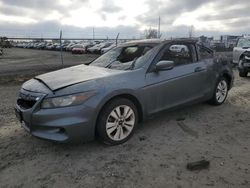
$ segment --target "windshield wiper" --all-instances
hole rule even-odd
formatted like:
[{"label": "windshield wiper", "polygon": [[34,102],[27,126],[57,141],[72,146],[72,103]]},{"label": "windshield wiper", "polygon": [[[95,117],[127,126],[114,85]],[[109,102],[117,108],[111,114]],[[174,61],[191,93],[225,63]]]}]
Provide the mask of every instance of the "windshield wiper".
[{"label": "windshield wiper", "polygon": [[118,60],[115,60],[111,61],[107,66],[106,64],[105,68],[110,68],[113,63],[117,61]]},{"label": "windshield wiper", "polygon": [[[128,69],[125,70],[133,70],[136,62],[138,58],[137,56],[132,62]],[[111,65],[118,60],[115,60],[109,63],[109,64],[104,67],[106,68],[111,68]]]}]

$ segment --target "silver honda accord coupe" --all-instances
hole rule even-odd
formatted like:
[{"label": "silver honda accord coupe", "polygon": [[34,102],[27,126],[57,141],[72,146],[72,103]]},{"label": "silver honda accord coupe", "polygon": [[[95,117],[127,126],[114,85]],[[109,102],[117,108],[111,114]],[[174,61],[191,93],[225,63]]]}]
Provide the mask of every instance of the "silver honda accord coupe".
[{"label": "silver honda accord coupe", "polygon": [[233,83],[233,75],[231,67],[228,63],[215,57],[212,50],[197,43],[197,41],[189,39],[176,39],[167,41],[155,40],[146,40],[130,42],[119,45],[98,58],[88,65],[81,65],[63,69],[38,76],[24,83],[19,91],[15,111],[17,118],[20,120],[21,126],[31,134],[37,137],[58,142],[89,141],[97,138],[104,143],[114,145],[123,143],[131,137],[138,123],[161,111],[205,101],[215,105],[220,105],[225,101],[228,93]]}]

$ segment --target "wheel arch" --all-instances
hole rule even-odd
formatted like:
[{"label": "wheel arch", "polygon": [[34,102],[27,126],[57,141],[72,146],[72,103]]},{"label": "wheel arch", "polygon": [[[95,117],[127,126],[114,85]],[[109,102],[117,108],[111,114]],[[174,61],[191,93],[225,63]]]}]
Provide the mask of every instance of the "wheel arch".
[{"label": "wheel arch", "polygon": [[227,80],[229,87],[230,90],[232,86],[231,82],[232,84],[232,80],[233,78],[231,74],[230,75],[227,71],[223,71],[225,72],[222,72],[221,76],[225,78]]},{"label": "wheel arch", "polygon": [[244,53],[242,53],[239,58],[239,61],[243,59],[244,55]]},{"label": "wheel arch", "polygon": [[118,94],[114,94],[105,99],[104,103],[103,101],[99,108],[96,118],[95,123],[95,131],[96,133],[96,128],[100,114],[103,108],[109,103],[113,100],[117,98],[124,98],[130,100],[132,102],[133,102],[137,109],[139,118],[138,122],[142,122],[144,118],[144,115],[143,108],[142,104],[136,96],[130,93],[118,93],[120,94],[116,93]]},{"label": "wheel arch", "polygon": [[246,51],[244,51],[244,52],[243,51],[239,57],[239,61],[243,59],[245,55],[245,52],[248,52]]}]

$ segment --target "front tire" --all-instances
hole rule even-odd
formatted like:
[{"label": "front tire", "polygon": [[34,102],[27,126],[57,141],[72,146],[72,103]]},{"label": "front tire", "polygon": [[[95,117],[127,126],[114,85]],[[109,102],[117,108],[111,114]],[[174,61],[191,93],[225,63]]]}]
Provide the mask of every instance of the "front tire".
[{"label": "front tire", "polygon": [[[248,74],[249,73],[242,68],[239,68],[239,76],[242,77],[247,77]],[[239,62],[239,67],[241,67],[243,63],[243,59],[242,58]]]},{"label": "front tire", "polygon": [[242,77],[247,77],[248,73],[248,72],[243,70],[239,70],[239,76]]},{"label": "front tire", "polygon": [[217,81],[217,82],[214,92],[213,96],[210,100],[209,103],[213,105],[219,105],[223,104],[227,97],[228,93],[228,87],[229,89],[228,84],[229,86],[228,81],[226,78],[222,77]]},{"label": "front tire", "polygon": [[106,144],[111,145],[116,145],[121,144],[125,142],[132,136],[138,121],[138,114],[136,106],[129,100],[125,98],[118,98],[113,100],[104,106],[99,115],[98,121],[97,124],[97,133],[100,140],[101,141]]}]

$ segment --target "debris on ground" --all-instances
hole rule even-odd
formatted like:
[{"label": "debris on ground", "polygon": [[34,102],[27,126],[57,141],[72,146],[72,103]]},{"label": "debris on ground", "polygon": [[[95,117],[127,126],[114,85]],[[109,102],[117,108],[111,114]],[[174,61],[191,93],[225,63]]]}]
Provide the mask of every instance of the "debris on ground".
[{"label": "debris on ground", "polygon": [[200,160],[202,161],[191,162],[187,164],[187,169],[192,171],[197,170],[208,169],[210,165],[210,162],[206,160]]},{"label": "debris on ground", "polygon": [[141,141],[143,141],[147,139],[147,137],[145,136],[140,136],[139,139]]},{"label": "debris on ground", "polygon": [[187,118],[183,117],[180,117],[176,118],[176,121],[183,121]]}]

